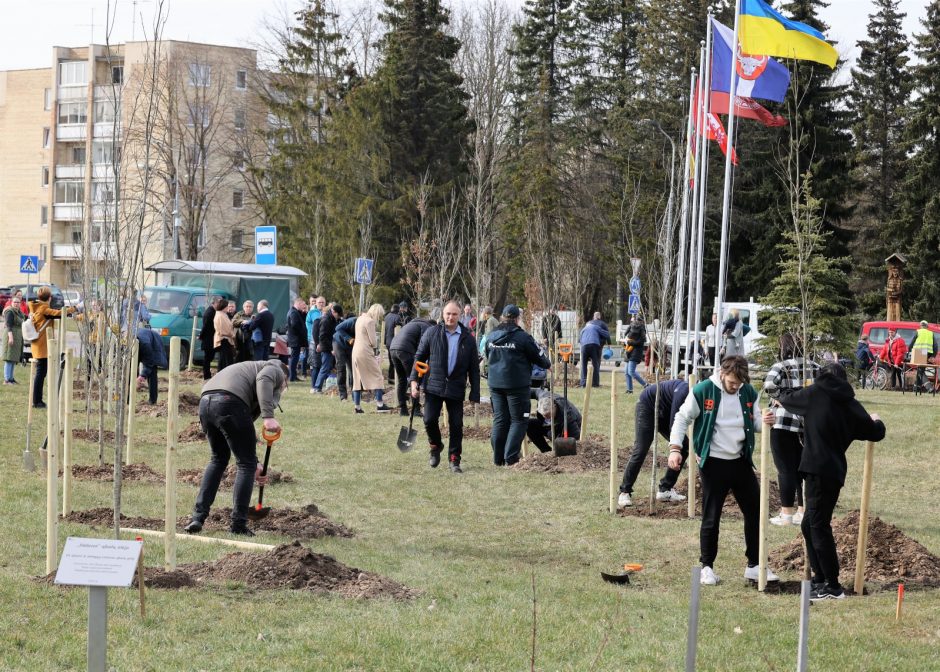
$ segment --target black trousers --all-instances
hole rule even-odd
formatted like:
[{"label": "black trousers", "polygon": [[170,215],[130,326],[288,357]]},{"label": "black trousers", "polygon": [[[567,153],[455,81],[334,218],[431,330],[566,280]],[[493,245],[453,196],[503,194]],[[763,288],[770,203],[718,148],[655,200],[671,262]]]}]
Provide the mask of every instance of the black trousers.
[{"label": "black trousers", "polygon": [[837,589],[841,587],[839,581],[839,561],[831,525],[832,516],[840,495],[841,487],[837,481],[826,479],[810,474],[805,474],[806,504],[801,530],[806,542],[807,553],[814,576],[813,581],[818,582],[824,581],[831,587]]},{"label": "black trousers", "polygon": [[32,402],[34,407],[42,402],[44,384],[48,370],[48,358],[40,358],[36,360],[36,369],[34,379],[34,385]]},{"label": "black trousers", "polygon": [[463,399],[455,399],[447,398],[426,392],[423,416],[426,432],[431,449],[439,451],[443,449],[443,442],[439,422],[440,415],[445,405],[448,416],[449,436],[448,454],[450,462],[460,464],[462,451],[463,423]]},{"label": "black trousers", "polygon": [[194,506],[193,519],[203,524],[209,513],[230,458],[234,453],[237,469],[233,493],[233,506],[231,520],[232,530],[243,529],[247,524],[247,515],[258,461],[255,449],[256,436],[251,411],[242,400],[228,393],[215,392],[204,395],[200,400],[199,411],[200,423],[207,436],[211,452],[211,458],[204,472],[199,492]]},{"label": "black trousers", "polygon": [[212,375],[211,369],[211,365],[215,357],[215,348],[209,343],[203,341],[203,360],[202,364],[203,370],[203,376],[204,380],[210,379]]},{"label": "black trousers", "polygon": [[156,404],[158,399],[158,371],[156,366],[144,365],[141,368],[141,375],[146,378],[148,385],[148,403],[152,405]]},{"label": "black trousers", "polygon": [[[633,493],[633,487],[655,437],[654,428],[655,415],[653,409],[653,404],[641,401],[636,405],[635,420],[635,441],[634,446],[625,468],[622,482],[620,486],[620,492]],[[659,484],[659,492],[666,492],[674,488],[681,471],[681,466],[679,471],[667,468]],[[671,427],[670,423],[661,421],[658,428],[658,433],[668,441]],[[688,440],[686,436],[681,444],[683,465],[688,457]]]},{"label": "black trousers", "polygon": [[712,456],[708,458],[700,471],[702,484],[703,507],[700,534],[700,561],[703,566],[712,567],[717,555],[722,508],[729,492],[733,493],[744,518],[745,555],[749,566],[757,564],[759,559],[759,485],[749,461],[743,457],[732,460],[722,460]]},{"label": "black trousers", "polygon": [[223,340],[217,349],[218,357],[217,371],[221,371],[228,366],[234,363],[234,348],[230,342]]},{"label": "black trousers", "polygon": [[580,379],[582,387],[586,386],[587,365],[590,360],[593,366],[593,374],[592,383],[593,387],[599,387],[600,379],[601,346],[597,344],[581,345],[581,368]]},{"label": "black trousers", "polygon": [[[552,450],[552,446],[548,443],[551,439],[551,425],[547,423],[545,418],[539,414],[529,418],[526,433],[527,436],[534,446],[544,453]],[[556,437],[561,435],[556,433]]]},{"label": "black trousers", "polygon": [[337,385],[340,400],[346,399],[348,394],[348,388],[351,387],[353,376],[351,360],[351,350],[335,344],[333,351],[336,359]]},{"label": "black trousers", "polygon": [[796,432],[775,428],[771,429],[770,440],[772,456],[778,473],[778,482],[780,493],[781,506],[789,508],[796,506],[803,506],[802,480],[799,473],[799,465],[802,453],[802,445],[799,432]]},{"label": "black trousers", "polygon": [[396,349],[389,352],[391,361],[397,376],[396,392],[398,404],[400,408],[407,408],[407,399],[408,379],[414,364],[414,354]]},{"label": "black trousers", "polygon": [[[396,372],[393,356],[390,347],[387,351],[388,361],[389,359],[388,376],[388,381],[389,385],[394,384],[395,380],[395,370]],[[389,344],[386,344],[387,349]]]}]

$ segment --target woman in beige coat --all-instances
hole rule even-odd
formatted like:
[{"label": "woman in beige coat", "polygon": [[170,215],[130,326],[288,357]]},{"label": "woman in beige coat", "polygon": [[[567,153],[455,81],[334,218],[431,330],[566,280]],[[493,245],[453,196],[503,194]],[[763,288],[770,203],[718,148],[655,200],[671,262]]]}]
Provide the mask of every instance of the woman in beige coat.
[{"label": "woman in beige coat", "polygon": [[228,307],[228,301],[224,298],[219,300],[219,304],[217,308],[213,322],[215,331],[213,344],[215,349],[219,354],[218,371],[222,371],[227,366],[234,363],[235,343],[235,333],[232,321],[226,310]]},{"label": "woman in beige coat", "polygon": [[361,393],[365,390],[372,390],[377,406],[376,410],[381,413],[388,412],[392,409],[383,403],[384,378],[381,370],[376,327],[384,318],[384,310],[381,304],[374,304],[355,321],[355,337],[352,350],[353,389],[352,394],[355,413],[363,413],[361,406]]}]

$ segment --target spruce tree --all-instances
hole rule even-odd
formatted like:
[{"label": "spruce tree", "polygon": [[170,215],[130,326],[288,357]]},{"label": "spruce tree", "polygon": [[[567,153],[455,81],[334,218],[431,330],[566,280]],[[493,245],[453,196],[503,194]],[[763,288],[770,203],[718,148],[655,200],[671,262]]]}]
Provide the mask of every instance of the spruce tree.
[{"label": "spruce tree", "polygon": [[907,161],[906,123],[913,83],[910,75],[907,40],[901,24],[905,14],[898,12],[898,0],[875,0],[876,11],[869,17],[868,39],[857,42],[861,52],[853,72],[848,104],[853,118],[852,128],[855,144],[856,178],[860,186],[855,228],[858,233],[853,249],[856,261],[852,273],[862,309],[868,315],[880,314],[884,308],[883,259],[897,249],[907,249],[914,232],[903,226],[900,214]]}]

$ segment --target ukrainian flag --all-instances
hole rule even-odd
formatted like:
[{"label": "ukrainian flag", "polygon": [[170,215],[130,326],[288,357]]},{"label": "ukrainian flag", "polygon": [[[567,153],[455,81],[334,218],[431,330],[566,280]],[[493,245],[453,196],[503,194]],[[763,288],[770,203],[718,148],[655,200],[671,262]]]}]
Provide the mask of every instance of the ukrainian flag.
[{"label": "ukrainian flag", "polygon": [[739,17],[739,41],[742,51],[748,54],[765,55],[818,62],[834,68],[838,59],[838,54],[833,46],[826,42],[825,36],[820,32],[805,24],[785,18],[762,0],[741,0],[741,13]]}]

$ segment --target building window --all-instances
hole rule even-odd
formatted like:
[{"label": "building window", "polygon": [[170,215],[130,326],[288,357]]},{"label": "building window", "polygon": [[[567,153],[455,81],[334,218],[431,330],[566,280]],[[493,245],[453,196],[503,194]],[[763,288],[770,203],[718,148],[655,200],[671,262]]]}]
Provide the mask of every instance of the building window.
[{"label": "building window", "polygon": [[211,66],[204,63],[189,63],[189,77],[190,85],[193,86],[203,88],[208,87],[210,83],[211,73]]},{"label": "building window", "polygon": [[234,112],[234,125],[235,129],[241,131],[245,129],[246,123],[246,113],[245,109],[241,108],[237,108]]},{"label": "building window", "polygon": [[41,261],[45,262],[47,258],[47,253],[48,249],[46,244],[40,244],[40,254],[39,254]]},{"label": "building window", "polygon": [[233,190],[232,195],[232,205],[233,209],[240,209],[244,207],[243,190]]},{"label": "building window", "polygon": [[70,235],[70,239],[71,243],[76,244],[81,244],[83,237],[82,224],[72,224],[69,229]]},{"label": "building window", "polygon": [[189,108],[189,112],[187,124],[192,127],[199,125],[204,128],[208,127],[210,114],[208,105],[192,104]]},{"label": "building window", "polygon": [[200,226],[199,235],[197,239],[197,249],[204,249],[207,245],[208,233],[207,226],[204,220]]},{"label": "building window", "polygon": [[120,146],[108,141],[100,142],[93,142],[93,163],[110,165],[116,162],[120,162],[121,150]]},{"label": "building window", "polygon": [[232,232],[231,243],[231,247],[236,250],[240,250],[244,248],[243,233],[242,229],[234,229]]},{"label": "building window", "polygon": [[236,89],[243,90],[247,89],[247,71],[242,69],[236,71]]},{"label": "building window", "polygon": [[48,111],[52,109],[52,88],[44,88],[43,95],[43,110]]},{"label": "building window", "polygon": [[233,166],[236,170],[243,171],[245,167],[245,156],[243,150],[235,150],[233,153]]},{"label": "building window", "polygon": [[111,71],[111,83],[117,85],[123,84],[124,65],[118,66],[112,66]]},{"label": "building window", "polygon": [[45,188],[49,186],[50,178],[50,171],[48,166],[42,166],[41,171],[41,186]]},{"label": "building window", "polygon": [[104,100],[99,100],[94,103],[94,123],[113,123],[115,119],[116,106],[112,101]]},{"label": "building window", "polygon": [[186,157],[187,164],[190,168],[194,169],[198,167],[206,167],[207,163],[204,148],[197,144],[188,145]]},{"label": "building window", "polygon": [[87,109],[85,103],[80,102],[59,103],[58,123],[63,124],[84,124],[87,120]]},{"label": "building window", "polygon": [[60,204],[82,204],[84,201],[84,182],[81,180],[60,180],[55,183],[55,187],[54,202]]},{"label": "building window", "polygon": [[103,182],[99,181],[93,183],[93,202],[96,204],[109,204],[113,202],[115,198],[114,184],[110,182]]},{"label": "building window", "polygon": [[85,147],[81,146],[76,146],[72,148],[72,165],[84,165],[86,162],[86,152]]},{"label": "building window", "polygon": [[87,61],[67,61],[59,63],[59,86],[68,86],[83,85],[87,83],[86,69],[87,65]]},{"label": "building window", "polygon": [[48,223],[49,210],[47,205],[42,205],[40,209],[40,223],[42,227],[47,227]]},{"label": "building window", "polygon": [[81,267],[73,264],[69,266],[69,284],[74,286],[82,284],[82,280]]},{"label": "building window", "polygon": [[42,133],[42,148],[46,149],[50,148],[51,138],[51,131],[49,127],[44,127]]}]

